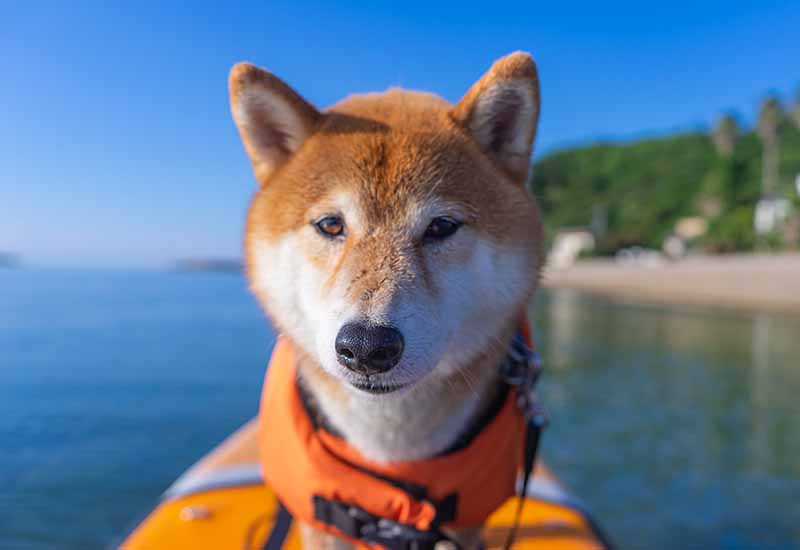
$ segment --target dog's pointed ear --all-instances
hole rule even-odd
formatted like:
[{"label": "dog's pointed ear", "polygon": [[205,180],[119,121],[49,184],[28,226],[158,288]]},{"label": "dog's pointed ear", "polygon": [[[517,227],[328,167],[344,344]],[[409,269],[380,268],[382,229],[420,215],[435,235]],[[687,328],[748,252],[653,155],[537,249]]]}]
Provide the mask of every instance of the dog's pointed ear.
[{"label": "dog's pointed ear", "polygon": [[229,86],[231,110],[245,148],[251,160],[257,180],[262,186],[271,173],[289,158],[316,129],[322,116],[319,111],[281,80],[272,74],[249,63],[239,63],[232,68],[229,78]]},{"label": "dog's pointed ear", "polygon": [[485,152],[494,159],[518,181],[523,182],[527,177],[530,164],[530,159],[538,121],[540,102],[539,81],[535,63],[529,53],[515,52],[496,61],[487,73],[473,86],[452,110],[452,117],[469,132]]}]

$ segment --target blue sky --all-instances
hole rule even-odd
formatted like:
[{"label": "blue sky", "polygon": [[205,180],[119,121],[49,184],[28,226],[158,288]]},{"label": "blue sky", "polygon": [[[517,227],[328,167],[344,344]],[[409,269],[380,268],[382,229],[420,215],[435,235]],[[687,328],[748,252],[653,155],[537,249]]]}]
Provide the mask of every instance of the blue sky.
[{"label": "blue sky", "polygon": [[239,257],[243,216],[255,184],[228,112],[226,78],[231,64],[246,59],[273,70],[318,106],[325,107],[351,92],[381,90],[394,85],[433,91],[454,101],[500,56],[517,49],[532,51],[541,71],[543,105],[537,156],[567,146],[605,139],[622,139],[706,126],[719,114],[733,108],[749,121],[764,93],[772,89],[787,97],[800,82],[800,2],[540,2],[452,3],[407,1],[399,3],[311,2],[210,3],[124,2],[1,3],[0,13],[0,250],[16,251],[32,266],[159,267],[185,256]]}]

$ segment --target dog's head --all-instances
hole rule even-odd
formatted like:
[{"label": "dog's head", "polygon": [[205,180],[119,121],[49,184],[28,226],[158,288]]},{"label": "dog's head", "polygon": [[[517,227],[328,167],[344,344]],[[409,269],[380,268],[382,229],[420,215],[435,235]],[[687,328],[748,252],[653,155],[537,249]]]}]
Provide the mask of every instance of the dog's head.
[{"label": "dog's head", "polygon": [[542,230],[535,203],[524,188],[539,111],[539,91],[536,67],[529,54],[516,53],[497,61],[454,107],[434,95],[399,90],[350,97],[322,113],[275,76],[250,64],[236,64],[229,77],[232,112],[259,183],[249,211],[246,233],[246,263],[251,287],[275,324],[325,371],[357,392],[381,393],[407,388],[426,376],[446,378],[492,344],[519,318],[536,287],[542,258]]}]

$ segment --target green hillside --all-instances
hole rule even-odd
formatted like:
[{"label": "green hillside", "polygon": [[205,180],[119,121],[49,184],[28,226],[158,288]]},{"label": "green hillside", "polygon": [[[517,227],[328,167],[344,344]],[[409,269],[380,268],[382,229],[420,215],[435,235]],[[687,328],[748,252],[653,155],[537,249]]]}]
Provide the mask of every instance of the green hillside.
[{"label": "green hillside", "polygon": [[[741,134],[734,127],[728,152],[721,151],[709,134],[689,133],[622,144],[600,144],[557,152],[546,156],[534,165],[530,186],[539,199],[550,236],[562,228],[591,227],[598,238],[598,253],[612,253],[625,246],[636,245],[659,248],[680,217],[703,216],[709,221],[709,231],[698,244],[709,251],[751,250],[757,245],[753,224],[755,205],[761,195],[762,161],[762,141],[754,129]],[[777,126],[779,169],[774,195],[792,199],[797,213],[800,207],[794,187],[795,176],[800,173],[800,125],[783,113]],[[797,241],[783,233],[770,236],[766,244],[776,247],[797,247]]]}]

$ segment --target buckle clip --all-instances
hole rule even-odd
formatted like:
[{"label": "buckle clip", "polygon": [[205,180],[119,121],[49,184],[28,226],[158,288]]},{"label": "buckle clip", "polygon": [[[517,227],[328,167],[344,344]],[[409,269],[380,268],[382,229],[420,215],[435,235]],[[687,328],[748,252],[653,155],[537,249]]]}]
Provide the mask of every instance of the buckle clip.
[{"label": "buckle clip", "polygon": [[434,533],[425,532],[384,518],[376,518],[373,522],[363,524],[360,538],[366,541],[373,542],[394,550],[432,550],[439,539]]},{"label": "buckle clip", "polygon": [[329,500],[319,496],[313,496],[313,502],[316,519],[335,527],[347,536],[361,540],[368,543],[379,545],[389,550],[433,550],[437,542],[447,540],[438,530],[426,531],[419,530],[412,526],[399,523],[389,519],[376,516],[357,506],[344,504],[340,502]]},{"label": "buckle clip", "polygon": [[549,423],[549,417],[546,410],[536,397],[535,387],[540,377],[543,366],[541,358],[538,353],[529,348],[522,335],[518,332],[513,339],[505,360],[501,364],[500,373],[505,382],[516,389],[518,394],[518,405],[522,411],[528,423],[535,427],[542,429]]}]

